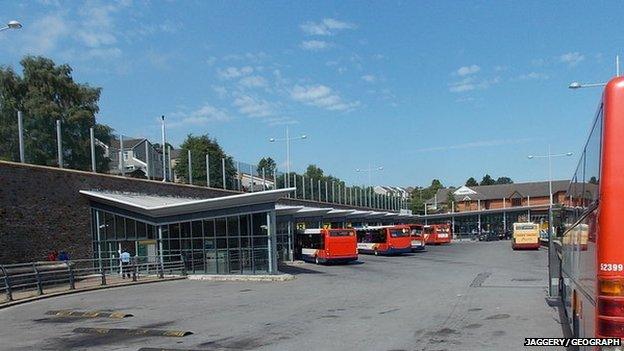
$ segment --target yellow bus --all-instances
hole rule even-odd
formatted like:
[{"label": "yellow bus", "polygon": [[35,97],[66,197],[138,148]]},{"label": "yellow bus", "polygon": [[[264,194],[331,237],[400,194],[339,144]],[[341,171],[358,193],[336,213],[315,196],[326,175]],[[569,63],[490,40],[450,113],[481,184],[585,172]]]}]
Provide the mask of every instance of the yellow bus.
[{"label": "yellow bus", "polygon": [[540,245],[540,230],[539,225],[531,222],[527,222],[525,223],[514,223],[513,225],[512,250],[522,249],[539,249]]}]

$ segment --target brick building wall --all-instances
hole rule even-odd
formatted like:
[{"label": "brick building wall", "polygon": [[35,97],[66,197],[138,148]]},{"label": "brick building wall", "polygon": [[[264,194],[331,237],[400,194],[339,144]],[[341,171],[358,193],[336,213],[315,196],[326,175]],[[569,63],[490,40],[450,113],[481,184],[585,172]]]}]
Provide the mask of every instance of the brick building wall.
[{"label": "brick building wall", "polygon": [[131,178],[49,167],[0,161],[0,263],[26,262],[30,261],[45,260],[48,253],[53,250],[68,252],[71,258],[92,258],[92,250],[89,203],[85,197],[79,194],[79,190],[102,190],[132,192],[173,196],[207,198],[236,194],[239,192]]}]

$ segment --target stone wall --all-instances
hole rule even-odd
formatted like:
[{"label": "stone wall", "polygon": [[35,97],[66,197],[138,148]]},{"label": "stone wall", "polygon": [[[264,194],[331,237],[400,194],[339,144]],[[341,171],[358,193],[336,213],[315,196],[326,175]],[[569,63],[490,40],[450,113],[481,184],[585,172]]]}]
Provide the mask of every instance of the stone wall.
[{"label": "stone wall", "polygon": [[49,251],[67,251],[71,258],[92,258],[92,250],[89,202],[83,195],[79,194],[79,190],[105,190],[188,197],[209,198],[237,194],[238,192],[180,184],[121,177],[111,175],[0,161],[0,263],[9,263],[45,260]]}]

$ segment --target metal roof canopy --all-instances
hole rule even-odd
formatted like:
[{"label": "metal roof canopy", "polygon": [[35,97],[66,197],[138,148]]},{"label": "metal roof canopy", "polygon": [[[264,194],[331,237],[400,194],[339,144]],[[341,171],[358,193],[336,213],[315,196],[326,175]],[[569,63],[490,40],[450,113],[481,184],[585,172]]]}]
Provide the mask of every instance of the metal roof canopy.
[{"label": "metal roof canopy", "polygon": [[332,209],[332,210],[326,213],[323,217],[326,218],[330,218],[345,217],[350,214],[351,214],[357,210],[337,209]]},{"label": "metal roof canopy", "polygon": [[364,211],[356,210],[352,213],[347,215],[346,217],[351,218],[368,218],[369,214],[370,215],[374,213],[371,211]]},{"label": "metal roof canopy", "polygon": [[279,205],[279,204],[275,207],[277,215],[281,216],[284,215],[289,215],[297,213],[298,211],[303,209],[305,207],[303,206],[297,206]]},{"label": "metal roof canopy", "polygon": [[153,217],[161,217],[170,216],[221,209],[245,206],[264,203],[272,203],[294,191],[294,188],[281,189],[250,193],[232,195],[220,197],[205,199],[174,197],[129,193],[98,191],[81,190],[80,193],[87,196],[90,200]]},{"label": "metal roof canopy", "polygon": [[334,209],[332,208],[322,208],[308,207],[304,207],[295,213],[294,212],[294,217],[298,218],[315,217],[321,217],[329,212]]}]

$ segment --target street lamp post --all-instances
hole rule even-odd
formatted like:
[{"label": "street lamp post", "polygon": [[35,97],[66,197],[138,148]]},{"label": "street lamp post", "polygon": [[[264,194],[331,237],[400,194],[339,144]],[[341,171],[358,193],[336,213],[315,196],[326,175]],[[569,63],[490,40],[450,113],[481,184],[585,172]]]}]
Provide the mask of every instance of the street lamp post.
[{"label": "street lamp post", "polygon": [[22,24],[20,22],[13,20],[11,21],[9,21],[4,27],[0,27],[0,32],[11,29],[20,29],[22,28]]},{"label": "street lamp post", "polygon": [[297,137],[290,138],[289,133],[289,129],[290,128],[286,127],[286,137],[283,139],[270,138],[268,142],[273,142],[284,141],[286,144],[286,160],[287,174],[285,186],[288,187],[290,186],[290,142],[294,140],[302,140],[307,139],[307,135],[303,134]]},{"label": "street lamp post", "polygon": [[548,242],[549,248],[548,262],[549,270],[549,297],[557,297],[557,289],[554,288],[558,283],[558,278],[555,278],[558,273],[558,269],[554,266],[553,262],[555,262],[556,254],[553,241],[553,199],[552,176],[552,157],[568,157],[574,154],[571,152],[556,154],[551,154],[551,146],[548,144],[548,155],[531,155],[527,156],[529,159],[546,158],[548,159],[549,176],[549,230],[548,234],[549,244]]}]

